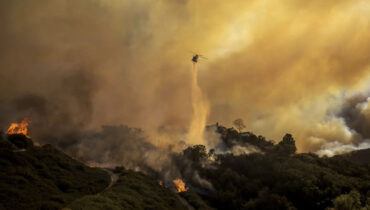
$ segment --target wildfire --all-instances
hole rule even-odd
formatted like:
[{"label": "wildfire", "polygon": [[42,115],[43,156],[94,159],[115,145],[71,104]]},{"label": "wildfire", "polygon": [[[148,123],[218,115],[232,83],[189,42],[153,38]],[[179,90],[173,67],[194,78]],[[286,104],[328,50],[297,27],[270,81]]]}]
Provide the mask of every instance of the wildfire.
[{"label": "wildfire", "polygon": [[164,181],[159,180],[158,183],[161,187],[167,188],[169,187],[162,182]]},{"label": "wildfire", "polygon": [[174,180],[173,181],[173,182],[176,186],[177,193],[184,192],[188,190],[189,188],[185,186],[185,183],[180,179],[176,179]]},{"label": "wildfire", "polygon": [[28,128],[29,122],[28,118],[24,118],[21,122],[22,123],[11,123],[11,124],[8,129],[6,133],[7,134],[9,135],[14,134],[22,134],[26,136],[26,137],[30,137],[28,135]]}]

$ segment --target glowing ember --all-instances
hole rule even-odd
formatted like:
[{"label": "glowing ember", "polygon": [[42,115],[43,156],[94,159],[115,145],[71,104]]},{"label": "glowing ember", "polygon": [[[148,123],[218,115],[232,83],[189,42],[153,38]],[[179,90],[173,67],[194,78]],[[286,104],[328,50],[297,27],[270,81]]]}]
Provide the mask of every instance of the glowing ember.
[{"label": "glowing ember", "polygon": [[164,182],[160,180],[159,179],[158,184],[163,187],[168,188],[168,186],[163,183]]},{"label": "glowing ember", "polygon": [[28,128],[29,122],[28,118],[24,118],[21,122],[22,123],[11,123],[11,124],[8,129],[6,133],[7,134],[9,135],[14,134],[22,134],[26,136],[26,137],[30,137],[28,135]]},{"label": "glowing ember", "polygon": [[185,183],[180,179],[175,179],[174,181],[173,179],[173,183],[176,185],[177,191],[177,193],[184,192],[188,190],[190,188],[186,187],[185,188]]}]

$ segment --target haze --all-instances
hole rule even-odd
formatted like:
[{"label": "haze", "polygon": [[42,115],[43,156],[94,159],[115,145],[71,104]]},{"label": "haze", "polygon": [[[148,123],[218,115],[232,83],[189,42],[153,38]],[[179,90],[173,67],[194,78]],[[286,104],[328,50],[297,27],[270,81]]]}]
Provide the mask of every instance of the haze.
[{"label": "haze", "polygon": [[[370,136],[368,128],[370,124],[369,90],[370,84],[370,2],[366,0],[314,0],[310,1],[298,0],[238,0],[232,1],[208,0],[98,0],[86,1],[64,0],[0,1],[0,94],[0,126],[4,129],[11,123],[27,116],[31,121],[31,136],[41,136],[48,132],[63,133],[81,129],[97,129],[103,125],[125,125],[144,129],[155,144],[166,144],[177,141],[174,136],[181,136],[188,128],[192,119],[191,87],[192,69],[192,51],[205,55],[209,59],[198,62],[198,83],[209,104],[209,112],[207,124],[220,123],[231,126],[234,119],[242,117],[248,130],[277,141],[286,133],[293,133],[299,152],[317,151],[333,144],[363,145]],[[164,130],[167,137],[158,137]]]}]

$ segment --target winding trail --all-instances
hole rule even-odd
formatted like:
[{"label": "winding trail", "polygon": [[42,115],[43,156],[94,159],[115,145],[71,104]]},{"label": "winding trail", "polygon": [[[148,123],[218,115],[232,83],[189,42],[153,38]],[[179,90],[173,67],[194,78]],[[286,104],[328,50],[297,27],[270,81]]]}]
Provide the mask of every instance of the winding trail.
[{"label": "winding trail", "polygon": [[109,174],[109,175],[111,179],[109,184],[102,192],[109,190],[117,181],[119,179],[119,175],[115,173],[113,173],[111,169],[107,168],[100,168],[105,171]]}]

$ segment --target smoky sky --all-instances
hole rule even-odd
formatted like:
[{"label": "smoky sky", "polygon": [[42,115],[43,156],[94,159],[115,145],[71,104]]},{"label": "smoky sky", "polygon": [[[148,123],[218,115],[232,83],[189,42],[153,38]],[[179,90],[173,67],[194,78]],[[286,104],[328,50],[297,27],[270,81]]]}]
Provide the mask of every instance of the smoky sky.
[{"label": "smoky sky", "polygon": [[[16,121],[27,115],[31,118],[32,132],[37,136],[43,133],[71,133],[80,129],[96,129],[103,125],[125,125],[142,128],[152,135],[155,142],[174,142],[174,134],[167,134],[165,140],[158,140],[158,128],[164,127],[174,133],[188,127],[192,117],[191,96],[191,61],[192,51],[202,53],[209,59],[199,62],[199,84],[210,105],[209,124],[216,122],[230,126],[234,119],[241,118],[245,121],[246,129],[276,140],[286,133],[292,133],[296,140],[299,151],[309,151],[317,149],[324,143],[334,141],[349,143],[359,138],[351,132],[356,127],[354,117],[361,117],[352,113],[350,123],[338,114],[347,101],[353,94],[367,91],[370,74],[370,6],[367,0],[313,1],[271,0],[253,1],[166,0],[155,1],[149,0],[97,0],[87,1],[65,0],[16,0],[12,1],[0,1],[0,94],[0,124],[3,129],[11,122]],[[363,133],[362,138],[368,138],[368,134]]]}]

